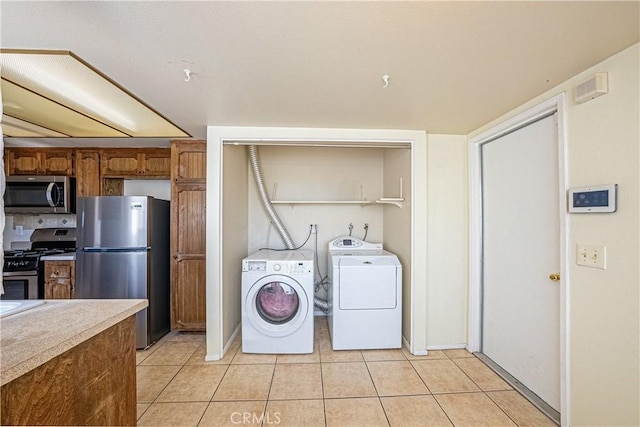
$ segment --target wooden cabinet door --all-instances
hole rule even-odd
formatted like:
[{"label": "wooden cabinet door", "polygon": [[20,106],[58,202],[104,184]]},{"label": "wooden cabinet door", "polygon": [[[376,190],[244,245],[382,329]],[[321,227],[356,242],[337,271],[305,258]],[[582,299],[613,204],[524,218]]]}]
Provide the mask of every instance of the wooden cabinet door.
[{"label": "wooden cabinet door", "polygon": [[101,150],[101,170],[103,178],[113,177],[132,178],[142,177],[165,178],[170,177],[171,154],[171,150],[166,148],[142,148],[140,149],[105,149]]},{"label": "wooden cabinet door", "polygon": [[206,192],[206,158],[205,143],[201,141],[172,141],[172,168],[171,247],[171,284],[172,328],[184,330],[204,330],[206,325],[206,263],[205,254]]},{"label": "wooden cabinet door", "polygon": [[180,181],[185,180],[202,179],[206,179],[206,147],[205,143],[199,143],[189,142],[183,143],[177,142],[173,145],[183,148],[178,148],[173,152],[172,177]]},{"label": "wooden cabinet door", "polygon": [[45,277],[45,299],[71,299],[75,297],[75,288],[74,284],[75,278],[75,261],[44,261]]},{"label": "wooden cabinet door", "polygon": [[171,153],[170,149],[158,149],[154,150],[145,150],[143,153],[143,160],[140,174],[149,177],[170,177],[171,171]]},{"label": "wooden cabinet door", "polygon": [[42,148],[7,148],[5,151],[5,169],[7,175],[56,175],[73,176],[73,150],[69,148],[54,149]]},{"label": "wooden cabinet door", "polygon": [[172,317],[173,321],[172,329],[176,329],[192,331],[202,331],[206,329],[206,261],[203,259],[182,259],[174,265],[175,273],[173,276],[176,285],[173,289],[174,298],[172,298]]},{"label": "wooden cabinet door", "polygon": [[172,207],[175,213],[172,222],[172,311],[174,322],[173,329],[201,330],[205,329],[206,315],[206,283],[205,230],[206,214],[205,216],[206,193],[202,184],[178,184],[172,192]]},{"label": "wooden cabinet door", "polygon": [[73,176],[73,153],[72,149],[62,149],[56,150],[46,150],[41,153],[41,160],[43,172],[44,175],[56,175]]},{"label": "wooden cabinet door", "polygon": [[124,195],[124,178],[102,178],[101,191],[101,196],[120,196]]},{"label": "wooden cabinet door", "polygon": [[72,299],[72,287],[70,279],[50,279],[45,281],[45,299]]},{"label": "wooden cabinet door", "polygon": [[7,148],[5,151],[5,170],[7,175],[35,175],[42,174],[40,153],[34,150],[24,149]]},{"label": "wooden cabinet door", "polygon": [[100,156],[99,150],[77,150],[75,155],[76,161],[76,187],[77,197],[90,196],[101,196]]},{"label": "wooden cabinet door", "polygon": [[101,150],[101,169],[102,177],[129,177],[139,175],[138,171],[140,162],[138,150],[122,149],[110,149],[106,150]]}]

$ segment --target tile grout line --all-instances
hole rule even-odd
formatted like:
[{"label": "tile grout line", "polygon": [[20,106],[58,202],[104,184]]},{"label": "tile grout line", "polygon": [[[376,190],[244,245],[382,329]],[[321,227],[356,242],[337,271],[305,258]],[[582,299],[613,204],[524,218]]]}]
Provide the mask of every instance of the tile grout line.
[{"label": "tile grout line", "polygon": [[[478,387],[479,391],[483,393],[485,397],[486,397],[511,421],[517,426],[518,425],[506,412],[501,406],[497,404],[477,382],[473,380],[469,374],[456,363],[455,358],[450,359],[458,369],[477,387]],[[483,362],[474,355],[473,354],[473,358],[481,362]]]},{"label": "tile grout line", "polygon": [[[369,363],[408,361],[414,373],[418,376],[430,395],[453,426],[453,421],[444,409],[438,399],[439,395],[461,395],[481,392],[493,405],[497,406],[506,417],[517,426],[520,425],[491,397],[490,392],[506,391],[510,392],[517,391],[512,389],[502,390],[485,390],[457,363],[458,359],[475,359],[483,361],[473,355],[469,357],[457,357],[453,358],[444,353],[444,358],[435,360],[450,360],[479,390],[440,393],[434,394],[427,385],[425,380],[418,372],[413,362],[424,361],[420,359],[410,359],[403,353],[404,360],[375,360],[367,361],[364,352],[359,351],[373,385],[379,403],[383,410],[387,423],[391,425],[389,417],[381,400],[380,392],[373,378]],[[154,405],[168,402],[157,402],[162,394],[183,369],[188,366],[189,359],[205,344],[201,343],[186,359],[181,365],[143,365],[144,361],[169,341],[164,341],[155,346],[155,350],[139,362],[136,366],[167,366],[180,367],[177,371],[169,380],[147,407],[140,415],[140,419],[144,417],[150,407]],[[340,363],[352,363],[356,361],[334,361],[322,362],[319,338],[317,341],[320,370],[320,381],[323,406],[324,426],[328,427],[327,408],[326,404],[328,399],[325,394],[323,373],[325,364]],[[190,401],[185,403],[203,402],[207,404],[197,423],[200,424],[213,401],[215,394],[219,389],[225,377],[229,372],[232,362],[240,350],[237,348],[230,362],[216,365],[224,365],[224,371],[208,402],[204,401]],[[274,363],[267,363],[273,366],[272,374],[266,401],[262,411],[264,416],[271,401],[276,401],[271,399],[275,377],[275,371],[278,365],[278,354]],[[340,400],[357,398],[364,399],[372,396],[335,397],[331,400]],[[388,397],[426,396],[423,394],[401,394]],[[301,399],[294,398],[288,399],[278,399],[284,401],[307,400],[316,400],[315,398]],[[262,363],[235,364],[234,366],[248,365],[259,366],[265,365]],[[263,415],[261,426],[265,427],[266,419]],[[257,399],[238,400],[244,402],[253,401]],[[306,364],[298,362],[295,364]],[[315,362],[308,362],[314,365]]]},{"label": "tile grout line", "polygon": [[519,426],[519,424],[503,409],[501,405],[500,405],[491,398],[487,393],[483,391],[483,392],[487,398],[493,402],[516,426]]},{"label": "tile grout line", "polygon": [[391,421],[389,421],[389,416],[387,415],[387,411],[384,410],[384,406],[382,403],[382,399],[380,399],[380,392],[378,391],[378,387],[376,387],[376,383],[373,379],[373,375],[371,375],[371,371],[369,368],[369,364],[364,356],[364,353],[362,353],[362,358],[364,361],[364,365],[367,369],[368,374],[369,372],[369,377],[371,380],[372,385],[373,383],[373,388],[376,392],[376,397],[384,415],[384,417],[387,421],[387,425],[390,427],[391,425]]},{"label": "tile grout line", "polygon": [[451,359],[451,360],[456,368],[460,370],[478,389],[480,391],[484,392],[484,390],[477,382],[473,380],[470,375],[455,362],[455,359]]},{"label": "tile grout line", "polygon": [[[166,389],[177,376],[188,361],[196,352],[200,346],[196,347],[192,352],[181,365],[143,365],[144,362],[165,344],[168,342],[170,342],[169,339],[162,339],[155,343],[155,350],[142,360],[140,364],[136,365],[136,371],[139,366],[179,366],[179,368],[176,372],[148,406],[140,417],[140,419],[144,416],[153,405],[157,403],[160,404],[163,402],[157,402],[157,400]],[[139,419],[136,415],[136,424],[138,423]],[[136,408],[138,403],[136,398]],[[136,388],[138,386],[136,380]]]},{"label": "tile grout line", "polygon": [[[456,366],[459,369],[471,380],[488,399],[506,415],[508,419],[512,421],[516,426],[518,425],[515,420],[513,420],[505,410],[499,405],[488,395],[486,390],[482,387],[475,381],[471,377],[461,366],[452,359],[453,362]],[[487,365],[474,355],[473,356],[474,359],[480,361],[483,365],[488,367]]]},{"label": "tile grout line", "polygon": [[[455,425],[449,415],[444,409],[441,404],[438,400],[436,396],[431,390],[424,379],[419,373],[415,367],[412,361],[410,361],[410,364],[429,392],[431,396],[438,406],[447,419],[448,419],[452,426],[456,426]],[[436,360],[451,360],[448,355],[444,352],[443,353],[446,359],[433,359]]]},{"label": "tile grout line", "polygon": [[[432,394],[433,398],[436,403],[440,408],[447,418],[452,425],[453,426],[455,426],[455,424],[448,413],[445,410],[442,406],[438,399],[437,399],[436,395]],[[447,359],[447,360],[451,360],[447,354],[445,353],[447,352],[443,352],[443,353]]]},{"label": "tile grout line", "polygon": [[[204,411],[200,417],[196,426],[200,425],[205,414],[210,407],[213,402],[213,398],[218,390],[231,365],[227,364],[223,374],[220,379],[211,396]],[[213,364],[209,366],[219,366],[221,365],[217,365]],[[205,366],[207,366],[205,361]]]},{"label": "tile grout line", "polygon": [[271,380],[269,385],[269,389],[263,410],[262,416],[261,427],[265,426],[264,425],[265,419],[265,415],[267,412],[267,408],[269,407],[270,397],[271,392],[275,376],[275,373],[277,365],[277,356],[276,354],[276,359],[274,362],[273,366],[273,370]]},{"label": "tile grout line", "polygon": [[432,395],[432,397],[442,412],[446,417],[448,419],[452,426],[456,426],[455,425],[453,421],[449,415],[442,406],[438,399],[437,399],[436,395]]},{"label": "tile grout line", "polygon": [[[222,383],[223,380],[227,373],[230,366],[231,365],[226,365],[224,372],[219,381],[209,400],[206,405],[205,409],[198,420],[198,421],[195,426],[199,426],[201,422],[211,405],[213,397],[215,396],[215,394]],[[206,353],[206,340],[204,344],[205,350],[205,355]],[[188,362],[188,359],[186,363],[185,361],[185,367]],[[206,366],[206,360],[204,366]],[[214,366],[216,365],[212,365],[210,366]]]},{"label": "tile grout line", "polygon": [[[204,411],[197,423],[196,426],[199,426],[207,411],[210,407],[213,402],[213,399],[229,370],[231,366],[231,362],[235,356],[238,349],[235,349],[236,353],[234,353],[229,364],[213,364],[210,366],[215,366],[226,365],[224,372],[219,382],[210,398]],[[204,343],[205,349],[205,355],[206,353],[206,342]],[[206,367],[206,360],[205,365]]]},{"label": "tile grout line", "polygon": [[[507,385],[511,387],[510,391],[515,391],[519,396],[523,398],[535,408],[539,412],[544,416],[552,421],[555,425],[560,425],[560,420],[555,419],[546,411],[532,400],[523,390],[528,390],[525,385],[521,383],[502,368],[496,364],[496,367],[492,366],[482,358],[474,355],[481,362],[490,370],[504,381]],[[482,353],[477,353],[490,360],[487,356]],[[502,369],[505,373],[502,373],[495,367]],[[541,399],[539,400],[544,404],[547,404]],[[504,390],[490,390],[493,391],[506,391]],[[522,387],[522,388],[516,385],[519,383]],[[533,392],[530,393],[535,396]]]},{"label": "tile grout line", "polygon": [[362,354],[364,362],[364,363],[374,388],[378,402],[382,410],[386,420],[389,427],[391,426],[389,418],[386,412],[382,403],[380,395],[378,391],[378,387],[377,387],[372,375],[365,357],[363,352]]},{"label": "tile grout line", "polygon": [[323,367],[320,351],[320,347],[319,340],[318,341],[318,345],[319,359],[321,374],[321,380],[322,398],[323,410],[324,426],[327,427],[327,418],[326,401],[324,388]]},{"label": "tile grout line", "polygon": [[420,379],[429,393],[429,394],[433,396],[434,394],[429,387],[424,379],[420,374],[415,367],[413,363],[413,361],[409,360],[409,363],[416,374]]}]

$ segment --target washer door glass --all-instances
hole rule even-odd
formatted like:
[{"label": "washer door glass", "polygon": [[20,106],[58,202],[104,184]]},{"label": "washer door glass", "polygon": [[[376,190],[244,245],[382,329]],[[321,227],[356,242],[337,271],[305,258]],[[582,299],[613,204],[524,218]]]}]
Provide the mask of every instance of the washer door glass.
[{"label": "washer door glass", "polygon": [[267,322],[274,324],[282,324],[291,320],[297,313],[299,309],[299,297],[295,289],[287,284],[279,281],[272,281],[262,286],[257,293],[255,301],[258,314]]}]

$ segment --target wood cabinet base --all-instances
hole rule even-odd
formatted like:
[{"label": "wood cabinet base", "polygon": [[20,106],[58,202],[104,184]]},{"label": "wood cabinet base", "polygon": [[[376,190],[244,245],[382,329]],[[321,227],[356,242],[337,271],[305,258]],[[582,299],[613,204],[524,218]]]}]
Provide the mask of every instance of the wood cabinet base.
[{"label": "wood cabinet base", "polygon": [[116,426],[121,425],[134,426],[137,418],[136,389],[135,316],[131,316],[103,332],[20,377],[1,387],[1,425],[89,425]]}]

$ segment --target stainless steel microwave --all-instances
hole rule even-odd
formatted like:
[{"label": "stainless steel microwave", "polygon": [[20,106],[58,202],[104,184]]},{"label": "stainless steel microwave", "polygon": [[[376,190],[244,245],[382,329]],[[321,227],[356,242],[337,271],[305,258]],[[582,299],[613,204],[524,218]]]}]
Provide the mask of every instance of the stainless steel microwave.
[{"label": "stainless steel microwave", "polygon": [[76,197],[75,190],[75,178],[64,176],[10,176],[6,178],[6,187],[4,197],[5,213],[75,213],[75,208]]}]

